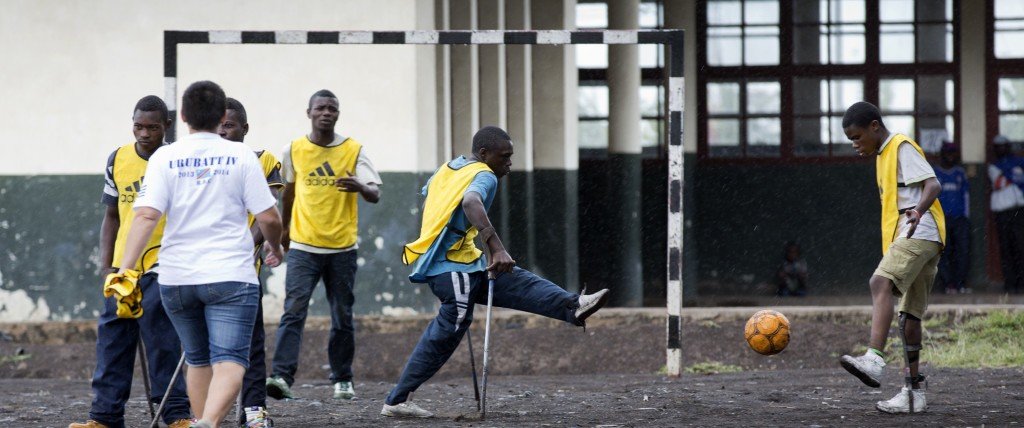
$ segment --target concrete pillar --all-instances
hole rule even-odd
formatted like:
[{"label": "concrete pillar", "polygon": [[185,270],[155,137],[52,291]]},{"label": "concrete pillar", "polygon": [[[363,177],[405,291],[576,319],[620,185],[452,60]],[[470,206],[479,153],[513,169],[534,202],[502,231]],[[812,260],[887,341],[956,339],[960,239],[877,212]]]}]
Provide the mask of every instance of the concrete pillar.
[{"label": "concrete pillar", "polygon": [[[417,145],[418,151],[416,171],[420,172],[433,171],[439,163],[445,161],[438,150],[440,138],[438,123],[439,112],[438,108],[437,85],[438,47],[429,45],[417,45],[415,48],[417,73],[420,77],[417,81]],[[417,29],[424,30],[432,30],[436,28],[436,2],[417,2]]]},{"label": "concrete pillar", "polygon": [[665,0],[664,9],[665,29],[684,29],[684,117],[683,121],[684,137],[683,214],[683,268],[682,275],[684,300],[697,295],[698,250],[693,221],[695,217],[694,181],[697,155],[697,132],[699,107],[697,102],[698,84],[697,75],[698,71],[697,56],[697,15],[696,0]]},{"label": "concrete pillar", "polygon": [[[438,113],[436,117],[437,129],[437,139],[436,156],[438,160],[438,164],[451,159],[453,151],[452,144],[452,128],[451,113],[452,109],[450,96],[451,92],[451,48],[447,45],[439,45],[435,47],[437,55],[435,62],[435,100]],[[450,0],[435,0],[434,16],[435,28],[439,30],[450,30]],[[429,165],[425,171],[434,171]]]},{"label": "concrete pillar", "polygon": [[[532,102],[532,45],[506,45],[505,49],[506,57],[505,63],[506,71],[506,119],[507,129],[516,144],[512,170],[533,171],[534,165]],[[505,0],[505,28],[512,30],[525,30],[531,28],[530,15],[530,0]]]},{"label": "concrete pillar", "polygon": [[[479,69],[478,46],[474,45],[464,46],[450,46],[451,55],[450,60],[451,76],[450,85],[451,91],[452,157],[470,152],[472,137],[480,127],[479,83]],[[450,30],[471,30],[477,28],[477,0],[449,0],[450,10]]]},{"label": "concrete pillar", "polygon": [[[967,29],[985,29],[986,13],[986,2],[962,1],[960,5],[960,83],[957,89],[960,94],[960,135],[961,155],[971,183],[971,249],[969,283],[977,292],[990,282],[986,266],[989,261],[987,254],[996,248],[988,244],[997,238],[995,234],[986,234],[987,226],[986,217],[989,211],[988,182],[985,166],[988,140],[986,125],[987,121],[986,100],[999,95],[995,93],[986,94],[986,81],[985,32]],[[994,266],[989,271],[998,272],[998,267]]]},{"label": "concrete pillar", "polygon": [[[512,137],[515,144],[515,154],[513,158],[513,171],[505,182],[507,186],[502,191],[501,205],[505,207],[508,220],[499,232],[519,265],[532,270],[536,269],[536,214],[534,202],[533,147],[531,76],[532,60],[532,45],[506,45],[505,49],[506,129]],[[511,30],[524,30],[530,28],[530,0],[504,0],[505,14],[505,28]]]},{"label": "concrete pillar", "polygon": [[[535,267],[536,271],[556,283],[570,290],[578,290],[578,206],[577,183],[578,178],[577,109],[578,73],[575,62],[575,49],[571,46],[544,46],[534,46],[531,52],[532,62],[531,78],[532,82],[533,129],[535,180],[534,206],[537,213],[544,213],[543,220],[537,223],[537,241],[538,255]],[[535,30],[571,30],[575,28],[575,0],[554,0],[548,1],[530,0],[530,20]]]},{"label": "concrete pillar", "polygon": [[[609,106],[608,191],[606,205],[611,220],[609,234],[609,248],[613,248],[615,256],[610,258],[613,282],[612,299],[616,306],[642,306],[644,294],[642,264],[641,223],[640,225],[642,179],[639,92],[641,82],[638,45],[610,45],[609,50],[608,85],[609,89]],[[617,0],[608,2],[609,29],[632,30],[638,29],[639,0]]]},{"label": "concrete pillar", "polygon": [[[960,117],[962,158],[965,163],[984,163],[986,158],[986,97],[996,97],[995,93],[979,96],[979,94],[986,94],[985,45],[985,32],[968,30],[985,28],[985,2],[974,2],[966,1],[960,3],[960,26],[963,30],[960,34],[960,85],[957,89],[960,93]],[[980,200],[985,198],[974,197],[973,200]]]},{"label": "concrete pillar", "polygon": [[[480,126],[493,125],[506,129],[506,92],[505,45],[480,45],[478,49],[479,73],[479,92]],[[504,0],[477,0],[478,24],[477,28],[483,30],[503,30],[505,26],[505,19]]]}]

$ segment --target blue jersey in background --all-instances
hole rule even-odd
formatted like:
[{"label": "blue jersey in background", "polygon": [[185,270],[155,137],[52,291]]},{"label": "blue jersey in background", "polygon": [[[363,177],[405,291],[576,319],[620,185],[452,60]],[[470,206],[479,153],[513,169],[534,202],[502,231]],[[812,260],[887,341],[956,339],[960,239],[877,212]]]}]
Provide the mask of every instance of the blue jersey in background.
[{"label": "blue jersey in background", "polygon": [[969,184],[963,166],[955,166],[950,169],[945,169],[941,167],[934,167],[936,176],[941,186],[941,192],[938,197],[946,218],[965,217],[969,217]]}]

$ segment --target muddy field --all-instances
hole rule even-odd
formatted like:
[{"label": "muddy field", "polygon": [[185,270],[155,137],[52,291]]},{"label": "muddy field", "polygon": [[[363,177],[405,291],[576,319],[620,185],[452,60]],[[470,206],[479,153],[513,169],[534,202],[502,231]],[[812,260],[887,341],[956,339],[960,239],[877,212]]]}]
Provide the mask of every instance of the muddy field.
[{"label": "muddy field", "polygon": [[[483,422],[459,421],[476,410],[471,383],[460,379],[428,383],[413,399],[438,415],[425,420],[394,420],[377,415],[389,386],[386,382],[359,382],[356,387],[360,397],[348,403],[330,399],[331,389],[326,382],[302,383],[296,391],[300,399],[269,403],[277,426],[309,427],[328,426],[903,426],[1020,426],[1024,421],[1024,374],[1017,370],[934,370],[928,390],[929,413],[910,415],[882,415],[873,408],[875,402],[895,392],[898,373],[890,370],[889,385],[878,390],[867,388],[849,376],[832,369],[791,369],[710,375],[688,375],[674,379],[653,375],[496,376],[490,381],[487,420]],[[88,382],[45,379],[3,380],[5,393],[0,404],[0,421],[5,427],[62,426],[87,414],[89,406]],[[127,412],[129,426],[143,426],[147,412],[141,387],[137,387]]]},{"label": "muddy field", "polygon": [[[382,402],[426,321],[416,318],[400,325],[361,321],[355,363],[357,400],[349,402],[334,401],[326,377],[326,331],[315,329],[305,335],[295,400],[269,403],[277,426],[766,426],[898,426],[910,423],[934,426],[1024,426],[1024,369],[955,369],[927,368],[929,413],[903,417],[878,414],[873,404],[894,394],[900,385],[899,371],[891,365],[882,389],[870,389],[837,367],[836,358],[866,340],[867,321],[862,310],[844,314],[834,311],[793,313],[794,337],[788,350],[774,357],[757,356],[743,344],[741,311],[735,316],[687,317],[683,366],[710,363],[741,367],[743,372],[712,374],[689,373],[674,379],[657,374],[664,364],[664,325],[657,313],[613,313],[593,319],[587,331],[530,317],[503,314],[498,317],[493,338],[488,420],[484,422],[463,421],[460,416],[473,414],[475,407],[467,352],[463,346],[435,379],[416,392],[414,400],[439,415],[432,420],[404,421],[379,417]],[[94,364],[93,343],[86,330],[59,344],[14,339],[0,342],[0,384],[5,392],[0,398],[0,426],[60,426],[87,417],[90,399],[89,378]],[[130,426],[142,426],[147,414],[141,382],[137,381],[127,414]],[[474,326],[478,364],[484,334]]]}]

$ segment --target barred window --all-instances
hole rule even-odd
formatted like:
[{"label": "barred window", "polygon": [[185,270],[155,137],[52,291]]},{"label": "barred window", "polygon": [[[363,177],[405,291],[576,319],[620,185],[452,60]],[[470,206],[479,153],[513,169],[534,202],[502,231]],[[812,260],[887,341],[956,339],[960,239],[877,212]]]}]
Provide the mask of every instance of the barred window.
[{"label": "barred window", "polygon": [[[699,103],[698,154],[703,158],[766,158],[801,159],[827,157],[852,157],[856,155],[841,127],[841,118],[850,104],[863,100],[879,105],[888,129],[919,139],[928,151],[937,151],[939,141],[956,136],[958,116],[956,88],[959,77],[959,60],[954,48],[959,0],[698,0],[697,5],[698,27],[698,97]],[[759,49],[765,55],[778,57],[772,61],[747,61],[748,37],[762,37],[770,31],[759,29],[750,32],[749,27],[773,26],[774,48]],[[774,82],[770,89],[778,88],[774,112],[751,111],[749,102],[758,97],[756,82]]]}]

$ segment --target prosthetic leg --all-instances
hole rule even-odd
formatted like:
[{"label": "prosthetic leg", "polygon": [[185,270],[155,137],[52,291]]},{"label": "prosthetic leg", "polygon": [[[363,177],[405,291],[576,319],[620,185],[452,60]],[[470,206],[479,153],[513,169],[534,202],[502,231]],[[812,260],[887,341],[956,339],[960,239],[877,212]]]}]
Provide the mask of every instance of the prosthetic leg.
[{"label": "prosthetic leg", "polygon": [[919,385],[924,382],[925,376],[918,373],[915,377],[911,372],[911,366],[919,361],[919,355],[922,348],[921,343],[909,344],[906,332],[906,322],[908,317],[916,321],[921,320],[905,312],[899,312],[898,321],[898,325],[904,352],[905,370],[905,385],[907,389],[909,408],[909,413],[914,413],[914,399],[913,390],[915,384]]}]

